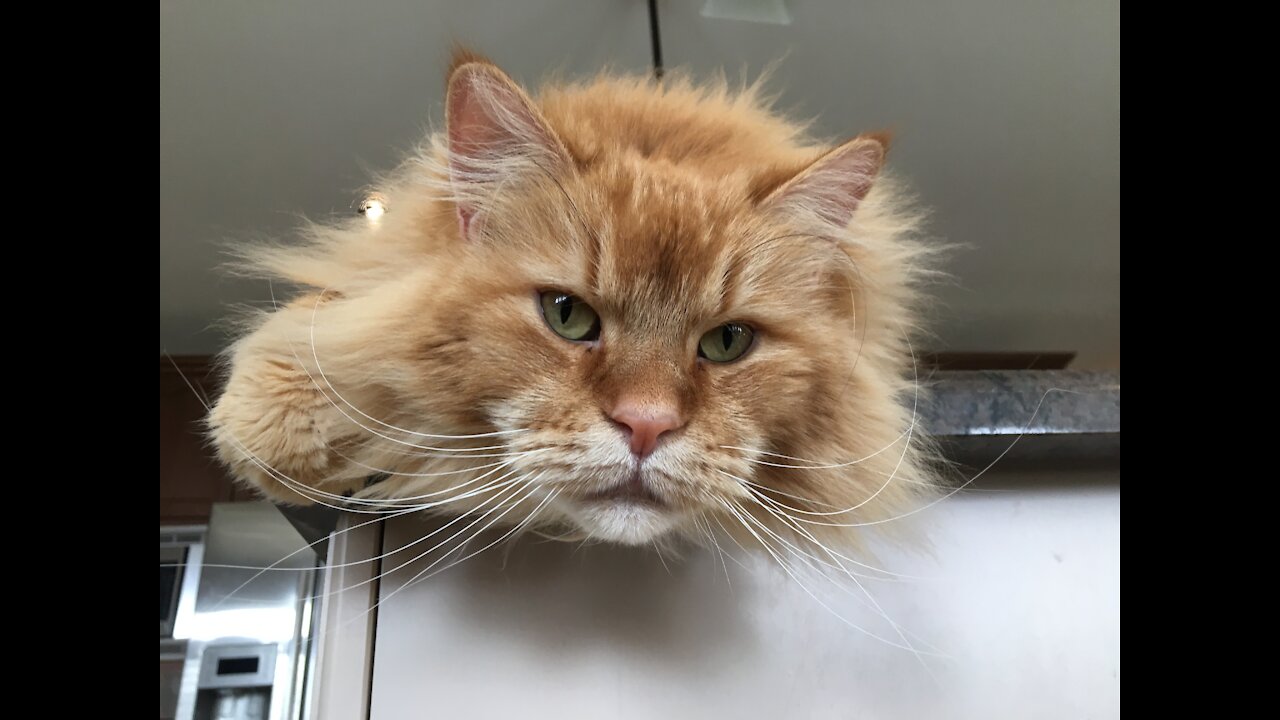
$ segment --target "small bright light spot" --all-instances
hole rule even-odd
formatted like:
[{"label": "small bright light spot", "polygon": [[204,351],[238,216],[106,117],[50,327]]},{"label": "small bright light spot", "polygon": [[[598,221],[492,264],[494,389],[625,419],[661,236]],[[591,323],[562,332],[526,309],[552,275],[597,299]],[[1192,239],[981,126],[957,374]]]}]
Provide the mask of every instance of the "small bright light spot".
[{"label": "small bright light spot", "polygon": [[361,205],[360,212],[371,222],[377,222],[386,212],[386,205],[384,200],[377,196],[371,196],[364,201]]}]

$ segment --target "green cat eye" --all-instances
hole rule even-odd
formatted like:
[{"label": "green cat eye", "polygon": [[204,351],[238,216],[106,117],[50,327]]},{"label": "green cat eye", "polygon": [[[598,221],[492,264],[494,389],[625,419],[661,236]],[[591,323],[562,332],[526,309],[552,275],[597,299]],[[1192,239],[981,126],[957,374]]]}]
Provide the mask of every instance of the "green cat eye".
[{"label": "green cat eye", "polygon": [[699,342],[699,356],[718,363],[727,363],[738,359],[743,356],[752,344],[754,333],[748,326],[735,323],[728,323],[717,327],[703,335]]},{"label": "green cat eye", "polygon": [[590,306],[575,296],[558,291],[545,291],[540,294],[540,303],[544,317],[551,329],[564,338],[574,341],[591,341],[599,337],[599,316]]}]

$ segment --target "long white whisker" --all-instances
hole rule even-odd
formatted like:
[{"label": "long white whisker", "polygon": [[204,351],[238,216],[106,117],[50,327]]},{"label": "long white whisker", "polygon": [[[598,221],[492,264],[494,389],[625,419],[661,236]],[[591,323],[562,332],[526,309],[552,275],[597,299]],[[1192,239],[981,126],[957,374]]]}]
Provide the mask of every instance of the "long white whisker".
[{"label": "long white whisker", "polygon": [[[215,607],[215,609],[241,589],[266,572],[271,571],[297,571],[297,568],[281,568],[277,566],[294,555],[325,540],[328,536],[295,551],[266,567],[242,565],[204,563],[201,567],[230,569],[257,570],[258,572],[224,597]],[[441,527],[405,546],[375,557],[339,564],[326,566],[326,570],[355,566],[381,559],[424,541],[467,516],[460,515]],[[483,487],[451,499],[446,502],[452,502],[524,482],[526,476],[505,482],[494,481]],[[412,507],[404,511],[366,521],[341,532],[346,532],[373,523],[411,513],[420,512],[421,507]],[[499,494],[480,502],[472,511],[482,508],[503,494]]]},{"label": "long white whisker", "polygon": [[[857,565],[863,565],[828,547],[809,531],[793,521],[788,523],[790,519],[757,502],[761,507],[786,524],[828,555],[839,569],[855,583],[860,591],[866,596],[866,601],[854,594],[843,585],[832,580],[832,584],[840,590],[866,605],[884,619],[897,631],[903,642],[912,645],[906,634],[910,635],[922,644],[942,654],[939,649],[913,633],[902,628],[890,617],[857,578],[860,577],[890,582],[900,581],[863,575],[851,571],[841,562],[841,558]],[[767,527],[757,521],[757,525],[768,532]],[[782,538],[776,538],[786,543]],[[924,661],[917,655],[918,660]],[[832,566],[823,562],[828,567]],[[931,671],[926,666],[926,671]]]},{"label": "long white whisker", "polygon": [[[404,563],[358,583],[331,592],[320,596],[321,598],[372,583],[428,555],[446,545],[499,509],[513,496],[530,487],[534,481],[524,481],[530,476],[526,475],[518,480],[519,484],[511,488],[510,494],[503,497],[507,489],[481,503],[477,508],[483,507],[493,501],[501,499],[497,504],[449,537]],[[467,519],[471,515],[463,514],[452,519],[442,527],[407,545],[380,556],[393,555],[426,539],[462,520]]]},{"label": "long white whisker", "polygon": [[[503,506],[499,504],[456,533],[432,548],[399,565],[381,574],[367,582],[400,570],[423,558],[451,541]],[[473,536],[477,535],[490,527],[526,499],[538,491],[536,484],[537,477],[535,477],[515,492],[534,486],[527,493],[479,530]],[[447,553],[412,578],[408,582],[377,601],[367,611],[347,622],[351,622],[363,617],[403,590],[420,575],[447,557]]]},{"label": "long white whisker", "polygon": [[832,504],[814,500],[800,496],[784,492],[768,486],[759,484],[727,473],[722,473],[756,489],[766,491],[811,504],[829,507],[838,507]]},{"label": "long white whisker", "polygon": [[1066,388],[1052,387],[1047,389],[1036,404],[1036,408],[1019,433],[1000,454],[985,467],[971,478],[960,484],[944,495],[915,509],[904,512],[900,515],[896,515],[891,518],[885,518],[881,520],[869,520],[864,523],[821,523],[823,521],[795,518],[803,523],[807,523],[811,525],[827,525],[834,528],[866,528],[903,519],[934,506],[968,487],[994,467],[1014,448],[1027,432],[1039,413],[1049,393],[1054,392],[1076,392]]},{"label": "long white whisker", "polygon": [[[303,551],[315,548],[315,546],[337,536],[387,519],[379,516],[344,529],[336,531],[290,553],[264,568],[256,568],[258,572],[231,591],[216,603],[210,611],[216,610],[240,591],[266,572],[277,569],[278,566]],[[202,567],[215,567],[231,569],[256,569],[242,566],[214,564],[202,564]],[[389,516],[395,517],[419,511],[415,508],[411,508]],[[313,568],[304,568],[308,570]]]},{"label": "long white whisker", "polygon": [[[352,498],[311,487],[294,479],[263,461],[250,451],[233,435],[228,433],[227,437],[238,451],[248,460],[296,494],[316,504],[347,512],[366,514],[377,514],[395,512],[405,507],[406,499],[385,500]],[[329,498],[338,502],[374,506],[382,509],[366,510],[345,505],[336,505],[326,502],[319,498]],[[422,504],[413,507],[420,510],[431,506],[431,504]]]},{"label": "long white whisker", "polygon": [[[796,525],[798,531],[831,557],[835,565],[823,562],[822,565],[843,571],[858,588],[866,598],[865,602],[839,583],[830,578],[832,584],[869,607],[892,627],[903,642],[910,647],[927,672],[932,676],[932,672],[899,625],[893,620],[857,578],[866,577],[851,571],[843,565],[829,549],[814,536]],[[763,523],[753,517],[739,506],[739,508],[747,518],[754,521],[757,526],[791,549],[795,555],[798,549],[781,537],[774,533]],[[807,558],[813,557],[806,553],[802,552],[796,555],[808,565]],[[813,569],[818,570],[819,574],[826,578],[826,574],[811,565]],[[776,517],[778,515],[761,504],[759,504]]]},{"label": "long white whisker", "polygon": [[[310,341],[313,358],[318,372],[328,388],[335,396],[359,415],[383,427],[417,437],[424,438],[454,440],[496,437],[526,432],[524,429],[508,430],[462,435],[450,435],[416,432],[387,423],[364,412],[349,401],[336,390],[325,373],[318,357],[315,340],[315,319],[320,305],[329,288],[321,290],[313,307],[310,328]],[[310,373],[303,363],[302,368],[310,377]],[[435,450],[447,451],[449,449],[437,448],[428,448]]]},{"label": "long white whisker", "polygon": [[[323,506],[342,511],[364,514],[378,514],[399,512],[406,509],[403,503],[414,498],[389,500],[357,499],[313,488],[295,480],[259,458],[251,451],[232,433],[228,432],[226,437],[241,455],[270,476],[278,480],[291,491],[307,500]],[[173,358],[168,356],[179,376],[201,403],[206,412],[210,412],[211,408]],[[330,498],[343,503],[359,504],[385,508],[377,510],[363,510],[344,505],[335,505],[319,499],[324,497]],[[432,507],[430,503],[407,509],[413,511]],[[482,476],[470,482],[484,478]]]},{"label": "long white whisker", "polygon": [[[897,581],[858,574],[851,571],[836,557],[845,557],[832,551],[809,532],[798,526],[793,528],[832,558],[834,564],[822,561],[799,548],[768,528],[764,523],[753,517],[743,507],[737,506],[744,516],[758,527],[788,548],[790,552],[821,576],[831,581],[834,586],[870,608],[897,630],[904,643],[912,645],[897,624],[883,609],[857,578],[860,577],[893,582]],[[851,580],[866,597],[865,601],[844,586],[828,576],[810,561],[816,562],[825,567],[841,571]],[[778,515],[762,504],[760,506],[778,518]],[[912,632],[913,637],[919,638]]]},{"label": "long white whisker", "polygon": [[785,506],[792,510],[805,515],[817,517],[828,517],[852,512],[867,505],[886,489],[897,475],[909,452],[912,435],[918,422],[919,398],[919,388],[918,367],[913,347],[908,337],[906,341],[911,355],[914,375],[914,397],[911,422],[907,430],[903,452],[893,470],[877,490],[857,504],[849,508],[827,512],[802,510]]},{"label": "long white whisker", "polygon": [[[394,498],[389,502],[401,503],[445,495],[482,480],[501,469],[512,465],[516,461],[514,460],[499,465],[479,476],[470,480],[442,489],[418,495]],[[417,509],[425,509],[452,502],[456,500],[472,496],[477,491],[473,490],[465,494],[450,497],[443,500],[417,504]],[[484,484],[483,487],[505,479],[518,472],[518,468],[509,471],[501,476]],[[360,499],[365,502],[375,502],[377,499]]]},{"label": "long white whisker", "polygon": [[[805,593],[831,615],[854,630],[894,647],[912,652],[921,652],[907,645],[901,645],[869,631],[846,619],[819,598],[801,582],[785,561],[780,558],[770,545],[746,522],[730,504],[722,501],[721,503],[729,512],[735,516],[747,531],[753,535],[756,539],[775,560],[778,564]],[[937,653],[925,653],[923,654],[937,655]]]},{"label": "long white whisker", "polygon": [[[290,350],[299,368],[307,375],[310,382],[332,407],[351,423],[370,434],[392,442],[421,450],[433,450],[443,453],[473,453],[484,450],[504,450],[507,446],[499,445],[469,448],[441,448],[406,442],[383,434],[365,425],[342,409],[317,381],[312,373],[298,355],[294,343],[289,340]],[[411,435],[416,433],[391,425],[371,417],[340,396],[342,401],[358,413],[385,426]],[[317,305],[313,308],[311,320],[311,338],[313,354],[315,354],[314,341],[314,326],[316,310],[328,287],[317,297]],[[445,439],[467,439],[483,437],[502,433],[487,433],[483,434],[453,436],[445,435],[431,436]],[[268,280],[269,290],[273,304],[278,311],[279,307],[274,295],[273,284]],[[448,455],[439,456],[427,454],[422,455],[428,457],[447,457]],[[526,430],[503,431],[508,434]],[[330,390],[337,394],[336,390],[330,385]]]},{"label": "long white whisker", "polygon": [[[882,573],[888,577],[861,575],[861,577],[887,582],[901,580],[919,580],[926,581],[930,578],[893,572],[864,563],[834,550],[828,550],[845,561],[871,571]],[[789,526],[811,538],[814,537],[797,524],[803,520],[790,515],[776,507],[775,501],[768,497],[754,492],[751,499],[763,508],[776,516]],[[770,507],[760,500],[775,504],[775,507]]]},{"label": "long white whisker", "polygon": [[[357,512],[365,512],[323,502],[306,493],[312,492],[346,501],[347,497],[317,490],[294,480],[263,461],[245,447],[234,434],[228,433],[227,437],[238,451],[248,460],[272,477],[276,478],[291,491],[309,501],[338,510]],[[166,354],[180,377],[201,403],[206,412],[210,412],[211,408],[172,357]],[[375,512],[392,512],[391,510]]]},{"label": "long white whisker", "polygon": [[[234,435],[229,433],[227,437],[232,443],[246,458],[300,496],[327,507],[354,513],[374,513],[393,512],[405,507],[404,503],[449,493],[480,480],[515,462],[515,459],[497,465],[492,469],[476,478],[445,489],[416,496],[383,500],[379,499],[348,497],[313,488],[291,478],[282,472],[268,465],[246,448]],[[324,502],[320,497],[326,497],[345,503],[380,507],[389,509],[365,510],[351,507],[347,505],[341,506]],[[417,510],[425,509],[452,501],[448,500],[442,502],[422,503],[414,506]]]},{"label": "long white whisker", "polygon": [[700,530],[710,542],[718,556],[728,585],[732,592],[732,584],[724,555],[724,551],[714,536],[714,532],[709,523],[699,516],[694,516],[694,521]]},{"label": "long white whisker", "polygon": [[[540,510],[555,497],[563,491],[556,487],[530,513],[525,519],[501,536],[484,547],[441,568],[425,576],[417,577],[430,568],[430,565],[409,581],[401,589],[423,582],[489,549],[510,537],[529,525]],[[530,493],[520,500],[522,502],[534,493]],[[392,595],[388,595],[385,599],[389,599]]]},{"label": "long white whisker", "polygon": [[[799,548],[793,545],[784,538],[780,536],[748,513],[747,517],[755,522],[765,532],[783,544],[825,566],[834,569],[838,569],[851,572],[841,566],[837,566],[805,553]],[[850,560],[853,564],[890,576],[884,577],[872,575],[858,574],[859,577],[884,582],[897,582],[901,581],[895,573]],[[782,519],[778,514],[766,505],[752,498],[759,506],[774,516]],[[783,520],[783,524],[790,528],[790,524]]]},{"label": "long white whisker", "polygon": [[811,470],[838,469],[856,465],[871,459],[886,451],[891,447],[907,436],[908,432],[904,430],[897,438],[875,452],[860,458],[842,463],[820,464],[816,461],[812,461],[797,457],[746,447],[731,445],[720,445],[722,449],[735,450],[760,455],[764,455],[813,464],[798,465],[778,463],[750,458],[743,458],[748,462],[758,465],[787,469],[804,469]]},{"label": "long white whisker", "polygon": [[[538,449],[500,454],[486,457],[497,457],[510,458],[505,462],[497,462],[464,468],[445,471],[417,473],[398,471],[371,466],[335,451],[338,456],[358,466],[380,474],[399,477],[440,477],[465,473],[487,468],[500,467],[507,465],[521,457],[545,451],[550,448],[540,448]],[[467,456],[468,460],[476,456]]]}]

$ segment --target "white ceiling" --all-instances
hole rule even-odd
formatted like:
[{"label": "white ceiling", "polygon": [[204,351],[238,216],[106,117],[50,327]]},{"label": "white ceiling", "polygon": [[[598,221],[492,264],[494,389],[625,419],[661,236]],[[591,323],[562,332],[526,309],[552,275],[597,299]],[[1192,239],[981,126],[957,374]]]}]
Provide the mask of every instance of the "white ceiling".
[{"label": "white ceiling", "polygon": [[[894,0],[786,0],[793,24],[782,26],[702,17],[705,0],[659,0],[666,64],[706,73],[718,68],[754,76],[765,63],[785,56],[772,85],[795,115],[818,117],[817,131],[834,137],[890,126],[898,135],[890,160],[934,210],[933,232],[967,247],[947,267],[955,279],[937,291],[934,349],[970,351],[1078,351],[1077,368],[1119,368],[1119,0],[972,0],[962,3],[905,3]],[[651,65],[645,0],[473,0],[463,3],[434,0],[219,0],[161,0],[160,105],[160,349],[176,354],[216,351],[226,340],[211,324],[226,316],[229,304],[267,300],[266,286],[225,279],[217,273],[220,242],[288,234],[300,214],[315,218],[351,212],[370,171],[388,169],[441,115],[443,72],[452,42],[461,41],[493,57],[517,78],[531,84],[552,68],[583,74],[606,65],[643,72]]]}]

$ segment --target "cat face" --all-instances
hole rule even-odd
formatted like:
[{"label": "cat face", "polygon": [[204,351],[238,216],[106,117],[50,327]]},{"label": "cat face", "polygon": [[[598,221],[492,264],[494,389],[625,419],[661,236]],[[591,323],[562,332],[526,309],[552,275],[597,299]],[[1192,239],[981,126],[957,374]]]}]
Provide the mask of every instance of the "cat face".
[{"label": "cat face", "polygon": [[[261,253],[257,263],[322,293],[278,312],[234,348],[231,382],[212,419],[224,458],[257,485],[315,498],[306,488],[353,488],[374,469],[393,476],[364,497],[424,498],[462,513],[484,507],[485,495],[458,490],[487,455],[524,492],[508,522],[525,520],[536,500],[540,520],[569,524],[589,537],[635,545],[742,512],[769,524],[783,519],[761,501],[761,493],[779,492],[806,508],[897,507],[908,492],[888,486],[900,468],[916,469],[910,449],[876,456],[902,438],[909,419],[902,405],[903,323],[909,321],[912,246],[898,237],[908,223],[871,192],[885,152],[881,137],[860,137],[824,153],[794,143],[799,131],[742,100],[628,81],[546,91],[539,104],[488,62],[468,62],[450,73],[446,136],[383,189],[393,210],[375,226],[319,227],[309,248]],[[783,468],[761,459],[779,454],[838,461],[867,455],[856,469]],[[455,445],[422,453],[416,439],[445,436]],[[236,460],[232,450],[251,450],[253,465]]]},{"label": "cat face", "polygon": [[[586,531],[606,539],[640,543],[742,491],[738,478],[753,475],[739,448],[772,446],[794,433],[818,433],[856,358],[856,326],[848,261],[827,241],[786,237],[788,228],[756,209],[745,195],[729,197],[724,188],[669,175],[663,167],[635,159],[597,167],[560,182],[566,191],[507,199],[521,207],[523,222],[496,224],[454,270],[475,278],[446,297],[432,293],[423,303],[440,303],[452,315],[463,357],[429,355],[431,362],[461,362],[508,391],[483,400],[494,425],[513,432],[512,449],[525,452],[517,466],[564,490],[556,505]],[[439,366],[422,365],[424,384],[438,376]]]},{"label": "cat face", "polygon": [[[459,212],[459,243],[466,249],[450,263],[450,272],[470,277],[446,297],[433,291],[420,299],[453,329],[460,354],[426,355],[421,381],[431,385],[444,364],[460,363],[507,392],[471,398],[494,425],[510,432],[520,472],[561,490],[553,507],[594,537],[629,543],[646,542],[729,499],[741,499],[754,469],[743,460],[743,449],[788,446],[797,434],[821,435],[857,358],[856,294],[852,263],[833,240],[809,233],[788,203],[822,201],[809,195],[760,197],[765,178],[749,167],[729,178],[684,171],[669,159],[625,151],[598,155],[585,164],[568,152],[558,134],[505,78],[482,66],[462,69],[450,97],[453,147],[485,159],[453,158],[454,184],[466,184],[465,171],[488,164],[511,165],[488,197],[481,186]],[[847,162],[878,165],[880,145],[871,140],[854,147]],[[854,187],[836,202],[847,216],[864,191]],[[521,165],[531,154],[541,160],[536,170]]]}]

